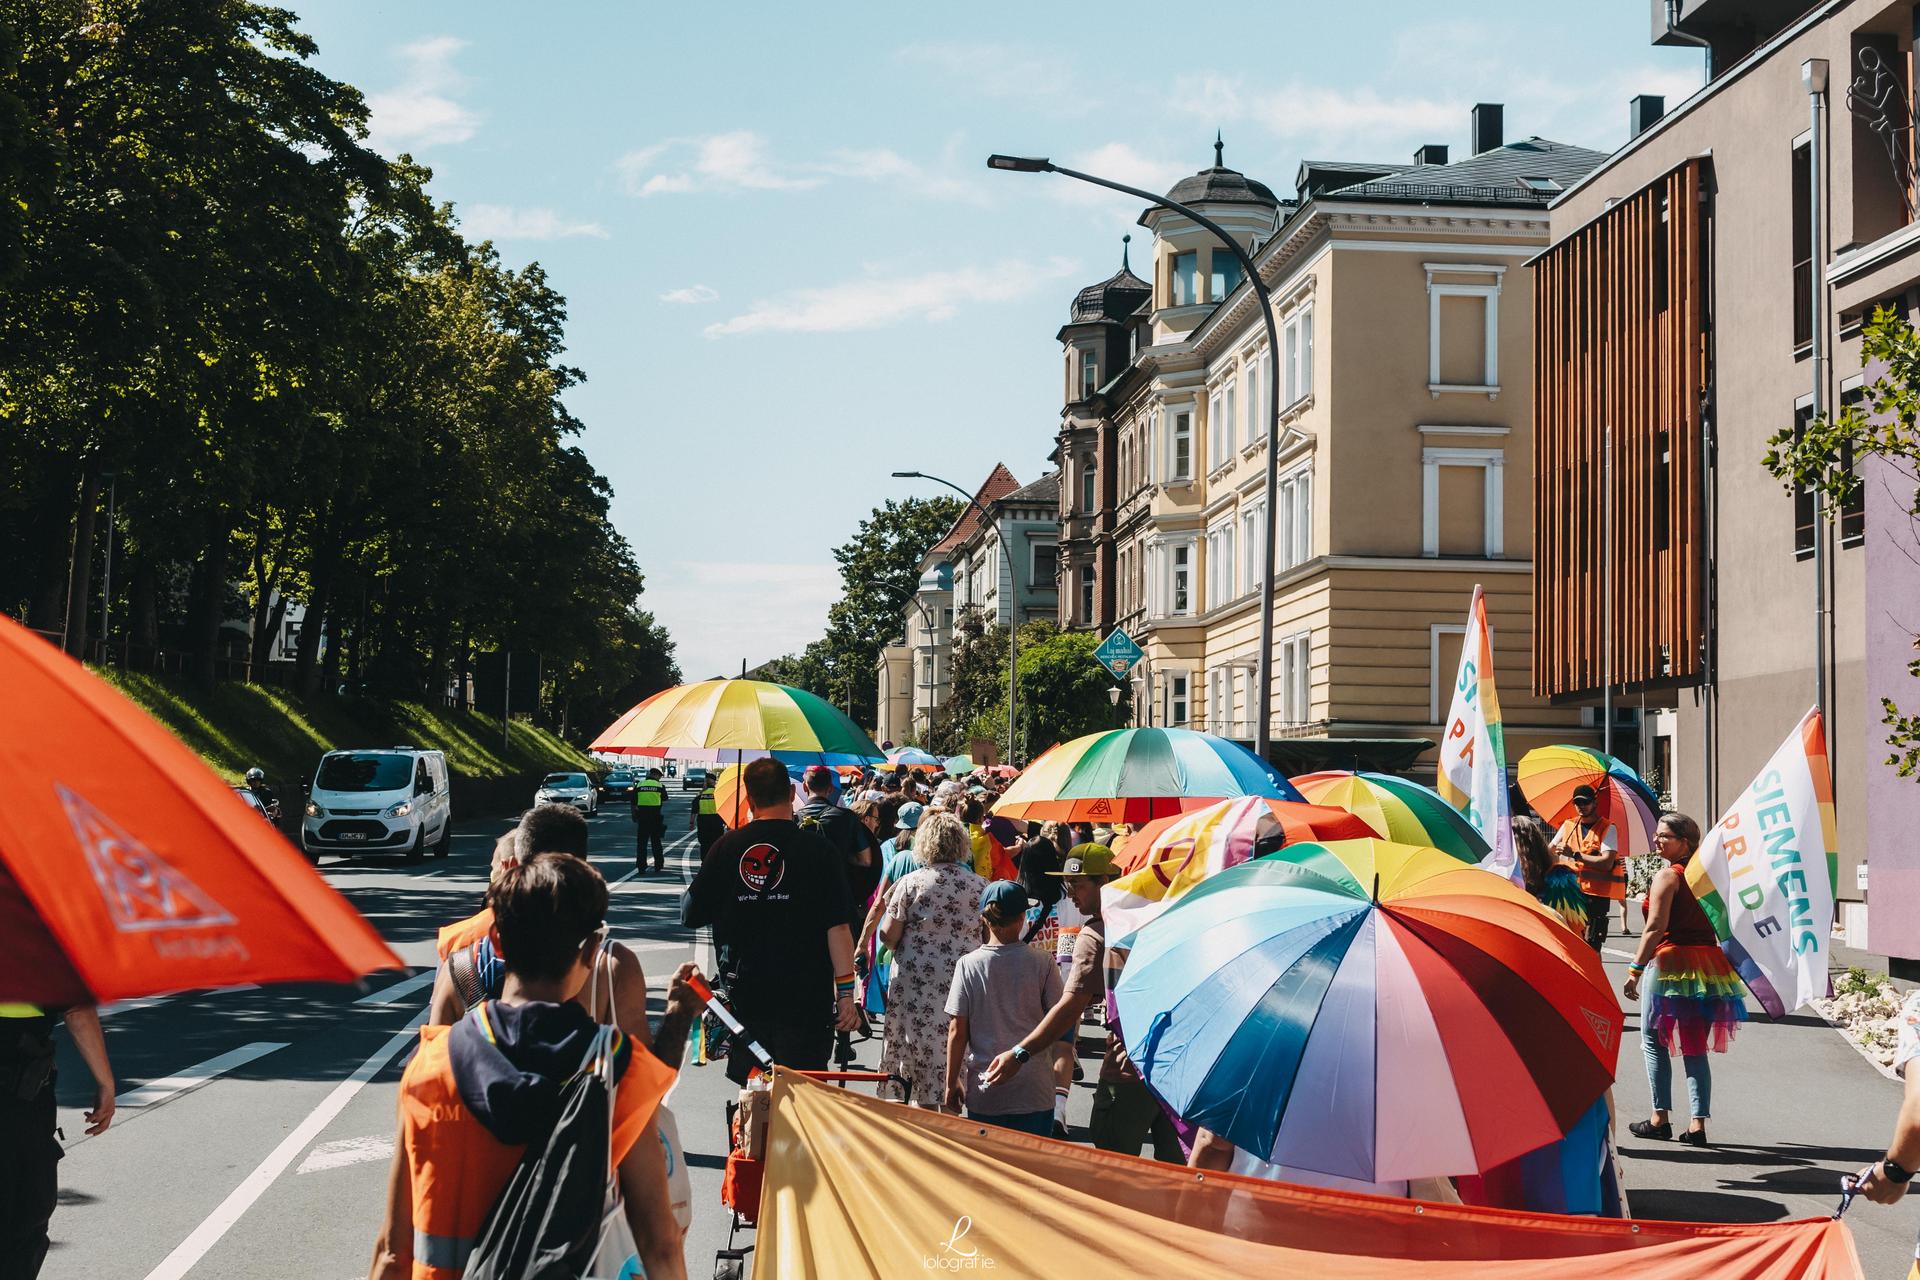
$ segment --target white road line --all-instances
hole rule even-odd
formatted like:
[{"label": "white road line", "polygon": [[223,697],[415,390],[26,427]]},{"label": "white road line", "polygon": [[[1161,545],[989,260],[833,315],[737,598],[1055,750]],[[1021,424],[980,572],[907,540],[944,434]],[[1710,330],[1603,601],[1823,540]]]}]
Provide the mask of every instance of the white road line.
[{"label": "white road line", "polygon": [[623,944],[636,953],[670,950],[683,950],[691,948],[695,942],[690,938],[683,941],[627,942]]},{"label": "white road line", "polygon": [[630,869],[623,875],[611,883],[617,886],[635,878],[639,873],[637,868]]},{"label": "white road line", "polygon": [[362,1163],[385,1161],[392,1157],[394,1146],[391,1136],[373,1135],[319,1144],[312,1149],[296,1170],[297,1175]]},{"label": "white road line", "polygon": [[368,1081],[402,1051],[417,1040],[417,1029],[427,1016],[424,1009],[326,1097],[293,1132],[288,1135],[219,1206],[148,1275],[145,1280],[181,1280],[226,1233],[302,1151],[306,1149]]},{"label": "white road line", "polygon": [[197,995],[209,995],[254,990],[258,990],[258,984],[241,984],[232,986],[204,989],[190,989],[147,997],[115,1002],[99,1007],[98,1016],[103,1019],[158,1006],[183,997]]},{"label": "white road line", "polygon": [[1604,954],[1608,956],[1623,960],[1630,961],[1634,958],[1632,954],[1613,948],[1602,948]]},{"label": "white road line", "polygon": [[121,1094],[116,1099],[116,1108],[125,1109],[151,1106],[183,1092],[197,1087],[219,1076],[275,1051],[288,1047],[286,1042],[254,1042],[240,1047],[183,1071],[148,1083]]},{"label": "white road line", "polygon": [[432,985],[438,970],[430,968],[400,982],[360,997],[353,1002],[357,1005],[389,1005],[401,1003],[408,996]]}]

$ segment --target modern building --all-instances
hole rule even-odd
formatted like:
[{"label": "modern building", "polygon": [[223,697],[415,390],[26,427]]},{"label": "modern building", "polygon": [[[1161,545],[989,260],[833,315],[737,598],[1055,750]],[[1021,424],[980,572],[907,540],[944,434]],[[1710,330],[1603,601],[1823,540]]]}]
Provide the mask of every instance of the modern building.
[{"label": "modern building", "polygon": [[897,742],[918,741],[949,693],[955,600],[955,565],[961,558],[960,548],[978,541],[979,513],[1022,488],[1006,466],[997,463],[953,526],[921,559],[919,585],[902,607],[902,640],[883,649],[877,664],[877,740]]},{"label": "modern building", "polygon": [[[1213,235],[1184,216],[1154,206],[1139,220],[1153,235],[1149,282],[1128,270],[1079,292],[1060,338],[1068,359],[1060,433],[1062,622],[1103,631],[1122,626],[1147,652],[1131,677],[1138,719],[1253,739],[1266,525],[1275,522],[1276,560],[1271,732],[1283,767],[1410,766],[1415,754],[1381,740],[1438,739],[1474,584],[1487,589],[1510,756],[1547,741],[1590,740],[1591,714],[1531,694],[1531,260],[1548,245],[1547,201],[1602,160],[1600,154],[1534,137],[1505,143],[1499,105],[1474,108],[1470,155],[1451,162],[1446,145],[1423,146],[1409,162],[1302,161],[1288,197],[1226,166],[1217,140],[1214,165],[1178,182],[1168,194],[1220,224],[1248,249],[1272,295],[1281,349],[1276,367],[1253,290]],[[1278,378],[1281,405],[1276,492],[1266,492],[1266,389]]]},{"label": "modern building", "polygon": [[1916,5],[1870,0],[1815,4],[1692,0],[1654,8],[1654,43],[1703,45],[1710,75],[1703,88],[1663,115],[1658,100],[1636,100],[1631,139],[1551,204],[1553,246],[1536,265],[1536,691],[1560,705],[1594,705],[1606,694],[1654,709],[1651,751],[1682,809],[1711,822],[1756,774],[1824,687],[1838,826],[1840,915],[1851,943],[1896,956],[1920,955],[1920,787],[1889,770],[1880,698],[1920,705],[1920,683],[1906,673],[1920,625],[1920,575],[1910,511],[1916,480],[1871,460],[1859,500],[1836,511],[1783,487],[1762,464],[1769,436],[1864,392],[1860,330],[1877,305],[1911,315],[1920,295],[1920,237],[1912,156]]}]

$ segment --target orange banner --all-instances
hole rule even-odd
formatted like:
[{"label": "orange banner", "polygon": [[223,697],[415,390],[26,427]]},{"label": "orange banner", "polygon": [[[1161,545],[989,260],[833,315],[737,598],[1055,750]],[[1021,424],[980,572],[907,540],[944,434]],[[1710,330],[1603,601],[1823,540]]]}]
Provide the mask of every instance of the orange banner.
[{"label": "orange banner", "polygon": [[1561,1280],[1574,1273],[1586,1280],[1785,1280],[1790,1277],[1859,1280],[1862,1274],[1849,1232],[1839,1221],[1825,1219],[1754,1225],[1703,1225],[1528,1214],[1327,1191],[1186,1169],[1054,1141],[884,1102],[783,1071],[776,1073],[754,1275],[760,1280],[794,1277],[899,1277],[924,1273],[986,1273],[1003,1277],[1126,1277],[1296,1275],[1352,1280],[1381,1276],[1390,1263],[1419,1263],[1421,1280]]}]

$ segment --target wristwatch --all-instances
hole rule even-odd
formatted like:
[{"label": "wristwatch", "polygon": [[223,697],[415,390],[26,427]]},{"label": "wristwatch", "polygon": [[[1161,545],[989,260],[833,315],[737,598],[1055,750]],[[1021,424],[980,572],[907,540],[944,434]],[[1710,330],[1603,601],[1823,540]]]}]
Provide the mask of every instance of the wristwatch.
[{"label": "wristwatch", "polygon": [[1885,1156],[1880,1163],[1883,1174],[1889,1182],[1896,1184],[1907,1184],[1914,1176],[1914,1171],[1905,1168],[1890,1156]]},{"label": "wristwatch", "polygon": [[[1017,1044],[1010,1050],[1015,1062],[1023,1064],[1027,1062],[1031,1056],[1030,1052],[1022,1045]],[[1896,1180],[1904,1181],[1904,1177]]]}]

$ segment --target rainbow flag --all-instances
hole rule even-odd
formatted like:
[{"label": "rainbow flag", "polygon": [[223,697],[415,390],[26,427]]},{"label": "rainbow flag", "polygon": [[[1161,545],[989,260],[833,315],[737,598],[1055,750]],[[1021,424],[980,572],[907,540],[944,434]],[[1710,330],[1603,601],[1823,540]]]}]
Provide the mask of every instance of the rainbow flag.
[{"label": "rainbow flag", "polygon": [[1493,649],[1482,586],[1475,584],[1459,667],[1438,756],[1436,790],[1478,830],[1491,848],[1479,865],[1518,884],[1525,883],[1511,831],[1503,725],[1495,684]]},{"label": "rainbow flag", "polygon": [[1020,828],[1010,820],[988,815],[982,824],[969,828],[973,870],[988,881],[1017,879],[1018,869],[1010,850],[1020,839]]},{"label": "rainbow flag", "polygon": [[1833,797],[1822,719],[1817,709],[1810,710],[1706,837],[1686,868],[1688,884],[1719,934],[1723,951],[1757,1000],[1774,1019],[1829,993],[1830,925],[1833,915],[1837,859]]}]

